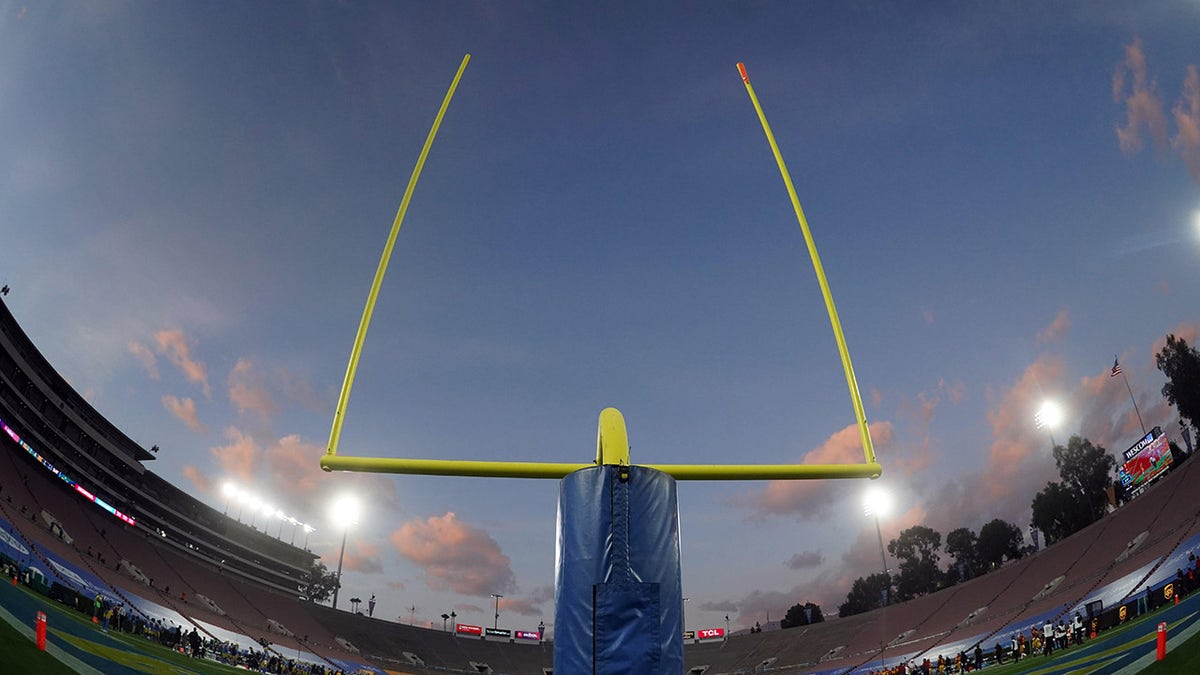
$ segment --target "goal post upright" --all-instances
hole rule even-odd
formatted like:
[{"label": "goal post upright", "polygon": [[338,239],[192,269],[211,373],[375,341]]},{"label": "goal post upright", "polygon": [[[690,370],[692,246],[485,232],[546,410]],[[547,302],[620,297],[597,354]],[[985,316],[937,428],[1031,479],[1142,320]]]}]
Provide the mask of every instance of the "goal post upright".
[{"label": "goal post upright", "polygon": [[[382,255],[361,318],[335,412],[328,446],[320,461],[322,470],[425,475],[553,479],[560,480],[556,545],[555,633],[554,664],[565,672],[640,674],[683,671],[683,616],[676,480],[795,480],[874,479],[881,475],[845,338],[817,250],[783,158],[742,63],[736,64],[775,158],[804,237],[828,313],[849,391],[864,455],[864,462],[840,464],[632,464],[625,419],[617,408],[606,408],[599,414],[595,460],[589,463],[574,463],[346,456],[337,451],[349,398],[365,338],[390,255],[422,169],[453,94],[471,56],[465,55],[439,110],[411,176]],[[740,449],[725,448],[726,457],[744,456]]]}]

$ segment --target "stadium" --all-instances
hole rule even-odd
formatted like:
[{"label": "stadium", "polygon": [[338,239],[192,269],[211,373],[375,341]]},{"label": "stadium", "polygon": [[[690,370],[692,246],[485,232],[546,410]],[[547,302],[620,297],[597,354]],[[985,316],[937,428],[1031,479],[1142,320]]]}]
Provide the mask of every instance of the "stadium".
[{"label": "stadium", "polygon": [[[208,658],[281,672],[427,673],[446,672],[544,675],[553,672],[552,645],[536,635],[518,637],[506,632],[425,629],[334,610],[302,599],[303,575],[315,556],[214,510],[145,468],[152,454],[129,439],[60,377],[25,334],[6,306],[0,303],[0,416],[5,434],[0,481],[0,510],[4,535],[0,555],[14,582],[3,591],[5,618],[21,632],[32,635],[31,614],[53,604],[78,615],[73,633],[56,614],[48,640],[50,651],[79,672],[147,672],[112,655],[131,648],[111,640],[107,616],[88,623],[95,601],[118,608],[126,633],[186,650],[186,636],[195,632],[207,647]],[[1200,505],[1196,462],[1184,462],[1136,498],[1088,528],[1036,554],[949,589],[867,613],[791,629],[703,638],[686,634],[685,659],[688,673],[786,672],[827,674],[880,672],[897,665],[983,650],[990,665],[1015,635],[1080,614],[1090,641],[1117,633],[1147,612],[1163,611],[1175,646],[1199,629],[1177,571],[1196,567],[1193,551],[1200,547]],[[1097,672],[1118,672],[1147,659],[1146,622],[1116,647],[1092,658]],[[1072,658],[1087,660],[1083,647]]]},{"label": "stadium", "polygon": [[1200,293],[1200,71],[1194,36],[1197,8],[1185,3],[1011,5],[850,3],[234,3],[226,4],[0,3],[0,210],[6,235],[0,255],[0,671],[24,673],[569,673],[798,673],[868,675],[921,672],[1068,673],[1200,672],[1197,493],[1191,433],[1200,414],[1196,308]]}]

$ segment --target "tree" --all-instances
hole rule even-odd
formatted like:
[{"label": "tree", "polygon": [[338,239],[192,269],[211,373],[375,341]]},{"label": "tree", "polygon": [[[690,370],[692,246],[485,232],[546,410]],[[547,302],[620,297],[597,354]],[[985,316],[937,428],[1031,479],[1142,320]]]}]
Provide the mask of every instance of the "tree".
[{"label": "tree", "polygon": [[1031,524],[1045,534],[1047,546],[1097,521],[1103,514],[1112,482],[1111,475],[1117,465],[1114,459],[1102,446],[1094,446],[1088,439],[1075,435],[1070,438],[1066,446],[1056,445],[1053,451],[1062,482],[1050,482],[1035,497],[1031,505],[1032,513]]},{"label": "tree", "polygon": [[314,560],[309,570],[305,573],[300,586],[300,593],[310,601],[316,603],[323,603],[331,597],[335,589],[339,588],[339,583],[336,574],[328,571],[324,564]]},{"label": "tree", "polygon": [[1066,537],[1085,526],[1080,524],[1082,518],[1078,503],[1070,491],[1062,483],[1050,482],[1034,498],[1031,505],[1032,512],[1031,525],[1043,532],[1047,546]]},{"label": "tree", "polygon": [[799,603],[790,607],[785,616],[781,621],[781,628],[785,629],[815,623],[823,622],[823,617],[822,612],[819,606],[810,602],[801,604]]},{"label": "tree", "polygon": [[845,617],[879,608],[885,605],[884,597],[890,593],[891,576],[883,573],[876,573],[865,578],[861,577],[855,580],[845,602],[839,606],[839,617]]},{"label": "tree", "polygon": [[1064,487],[1070,490],[1079,503],[1086,517],[1085,526],[1097,520],[1103,515],[1111,480],[1110,476],[1116,465],[1114,458],[1102,446],[1093,446],[1088,439],[1075,435],[1069,439],[1067,446],[1055,446],[1054,455]]},{"label": "tree", "polygon": [[1156,367],[1166,376],[1167,380],[1162,389],[1162,394],[1169,404],[1173,405],[1182,419],[1187,419],[1192,426],[1200,422],[1200,351],[1189,345],[1184,339],[1168,333],[1165,346],[1155,357]]},{"label": "tree", "polygon": [[1005,559],[1012,560],[1022,557],[1023,534],[1019,526],[997,518],[984,525],[980,530],[977,549],[979,561],[984,565],[990,567],[998,567]]},{"label": "tree", "polygon": [[896,578],[896,596],[899,601],[907,600],[936,590],[940,587],[941,577],[938,561],[938,551],[941,547],[941,535],[930,527],[918,525],[902,531],[899,536],[888,544],[888,551],[900,561],[899,572]]},{"label": "tree", "polygon": [[946,553],[954,559],[949,576],[956,581],[964,581],[977,575],[981,568],[976,535],[969,528],[961,527],[949,532],[946,536]]}]

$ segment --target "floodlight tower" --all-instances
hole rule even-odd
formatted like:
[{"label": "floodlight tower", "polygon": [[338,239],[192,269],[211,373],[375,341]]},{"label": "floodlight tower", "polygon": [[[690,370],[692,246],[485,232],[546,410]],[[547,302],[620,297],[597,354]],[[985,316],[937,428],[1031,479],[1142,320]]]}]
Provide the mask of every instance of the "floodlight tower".
[{"label": "floodlight tower", "polygon": [[347,534],[349,529],[358,522],[360,507],[357,499],[350,495],[344,495],[333,503],[330,514],[334,523],[343,529],[343,533],[336,577],[337,582],[333,594],[332,606],[335,610],[337,607]]},{"label": "floodlight tower", "polygon": [[[864,497],[864,512],[867,517],[874,516],[881,555],[882,571],[886,581],[888,575],[888,570],[880,523],[880,515],[886,516],[890,511],[891,507],[890,495],[881,487],[874,486],[868,490]],[[883,600],[883,604],[888,605],[886,591]]]}]

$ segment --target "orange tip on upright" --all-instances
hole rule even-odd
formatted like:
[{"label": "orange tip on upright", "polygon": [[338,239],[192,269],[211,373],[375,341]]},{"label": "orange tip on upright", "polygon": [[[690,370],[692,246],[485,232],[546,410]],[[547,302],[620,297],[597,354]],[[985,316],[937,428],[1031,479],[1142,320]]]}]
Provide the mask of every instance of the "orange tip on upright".
[{"label": "orange tip on upright", "polygon": [[749,78],[744,63],[739,62],[737,65],[738,70],[745,84],[749,84]]}]

